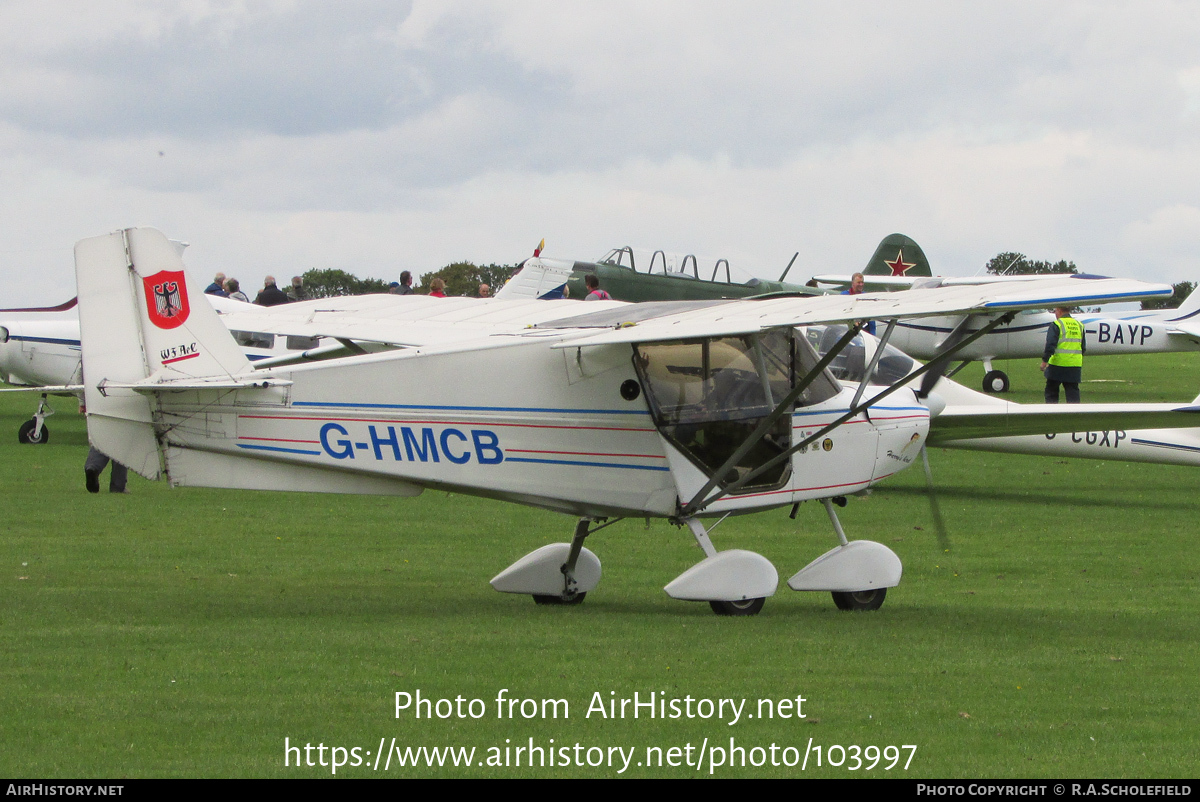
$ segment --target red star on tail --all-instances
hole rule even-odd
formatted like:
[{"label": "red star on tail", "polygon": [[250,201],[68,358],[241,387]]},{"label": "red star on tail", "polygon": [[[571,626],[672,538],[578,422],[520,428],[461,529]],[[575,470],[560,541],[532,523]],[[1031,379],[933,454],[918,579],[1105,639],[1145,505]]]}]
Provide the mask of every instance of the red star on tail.
[{"label": "red star on tail", "polygon": [[908,263],[903,260],[903,251],[899,249],[895,261],[885,261],[884,263],[890,267],[892,271],[891,276],[902,276],[906,274],[909,269],[915,266],[915,263]]}]

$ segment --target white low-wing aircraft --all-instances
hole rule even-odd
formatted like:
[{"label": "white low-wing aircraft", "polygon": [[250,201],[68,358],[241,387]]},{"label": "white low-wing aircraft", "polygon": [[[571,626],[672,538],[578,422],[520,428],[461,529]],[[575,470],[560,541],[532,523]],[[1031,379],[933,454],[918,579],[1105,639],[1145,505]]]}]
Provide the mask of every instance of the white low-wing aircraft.
[{"label": "white low-wing aircraft", "polygon": [[[48,401],[48,395],[78,397],[82,392],[82,367],[79,322],[75,309],[77,298],[54,307],[10,309],[0,310],[0,379],[14,387],[0,388],[0,392],[32,392],[41,394],[41,400],[32,418],[22,423],[18,431],[19,442],[27,444],[46,444],[49,439],[49,429],[44,420],[55,413]],[[231,334],[250,361],[289,359],[305,352],[310,354],[321,349],[323,344],[306,337],[231,327]],[[245,308],[264,309],[239,301],[217,296],[203,295],[204,299],[223,315]]]},{"label": "white low-wing aircraft", "polygon": [[[775,567],[761,555],[745,550],[716,551],[702,520],[820,499],[840,542],[789,579],[792,589],[829,591],[842,609],[876,609],[901,577],[900,559],[880,542],[845,539],[831,500],[860,491],[910,465],[938,425],[941,401],[904,383],[937,370],[967,338],[949,345],[950,354],[888,388],[842,385],[827,369],[852,341],[863,318],[885,321],[938,314],[1002,314],[1026,308],[1167,296],[1170,287],[1123,280],[1043,282],[1005,289],[969,287],[888,294],[774,300],[626,305],[617,302],[517,301],[374,296],[306,302],[283,308],[291,331],[350,343],[373,342],[392,350],[258,369],[246,359],[209,305],[193,302],[202,292],[161,232],[131,228],[78,243],[76,257],[89,439],[102,451],[150,479],[166,476],[174,485],[412,496],[432,487],[566,512],[579,518],[572,542],[547,545],[525,556],[491,580],[496,590],[531,595],[540,603],[575,603],[600,580],[600,560],[582,544],[587,537],[620,517],[665,517],[688,527],[707,557],[664,588],[673,598],[708,601],[719,614],[754,614],[779,583]],[[955,414],[954,425],[972,437],[1094,429],[1193,426],[1195,408],[1161,405],[1026,406],[981,422]],[[798,326],[848,324],[848,331],[820,358]]]}]

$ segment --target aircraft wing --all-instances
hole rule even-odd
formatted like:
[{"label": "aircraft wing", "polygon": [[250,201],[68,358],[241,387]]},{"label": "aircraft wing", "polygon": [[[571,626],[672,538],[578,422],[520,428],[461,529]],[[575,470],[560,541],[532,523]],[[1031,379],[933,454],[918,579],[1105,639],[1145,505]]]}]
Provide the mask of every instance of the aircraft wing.
[{"label": "aircraft wing", "polygon": [[1164,428],[1191,428],[1200,426],[1200,406],[1171,404],[1089,404],[1085,405],[1025,404],[1007,404],[1002,407],[982,409],[977,406],[949,406],[931,419],[928,445],[941,445],[955,440],[1089,431],[1159,429]]},{"label": "aircraft wing", "polygon": [[367,295],[321,299],[266,308],[250,306],[246,309],[221,315],[222,321],[232,330],[327,338],[405,347],[441,347],[478,340],[493,335],[517,335],[544,321],[631,305],[615,301],[581,303],[569,300],[515,300],[460,298],[432,298],[427,296]]},{"label": "aircraft wing", "polygon": [[[900,293],[868,293],[857,295],[835,295],[807,298],[730,302],[718,306],[671,312],[648,319],[619,320],[620,310],[595,316],[586,315],[542,324],[539,328],[586,328],[592,325],[607,330],[557,343],[555,349],[621,343],[650,342],[750,334],[770,328],[847,322],[866,319],[884,320],[942,315],[993,314],[1025,309],[1100,303],[1168,296],[1171,286],[1123,279],[1085,279],[1076,277],[1014,283],[1001,287],[993,285],[931,288]],[[598,318],[593,324],[588,317]]]},{"label": "aircraft wing", "polygon": [[[1028,274],[1005,276],[989,274],[961,277],[945,277],[895,276],[869,274],[864,276],[864,282],[870,285],[887,287],[893,290],[907,290],[915,285],[919,286],[928,283],[935,283],[940,286],[976,286],[1020,282],[1055,280],[1061,279],[1072,274]],[[852,275],[825,274],[812,277],[818,284],[847,287],[851,284]]]},{"label": "aircraft wing", "polygon": [[379,343],[405,347],[478,347],[482,340],[505,338],[510,342],[532,337],[549,337],[558,341],[555,348],[749,334],[769,328],[860,320],[965,314],[993,314],[1024,309],[1168,297],[1172,287],[1121,279],[1058,278],[1008,284],[921,289],[908,292],[731,301],[624,303],[613,301],[514,301],[382,295],[324,299],[221,315],[229,329]]}]

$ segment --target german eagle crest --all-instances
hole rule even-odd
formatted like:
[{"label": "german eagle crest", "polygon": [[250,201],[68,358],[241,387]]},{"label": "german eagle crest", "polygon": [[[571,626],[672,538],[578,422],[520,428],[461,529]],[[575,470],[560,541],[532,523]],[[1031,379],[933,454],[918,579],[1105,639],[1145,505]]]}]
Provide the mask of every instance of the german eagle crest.
[{"label": "german eagle crest", "polygon": [[190,310],[186,288],[185,274],[181,271],[161,271],[143,279],[146,296],[148,317],[155,326],[162,329],[171,329],[180,326],[187,320]]}]

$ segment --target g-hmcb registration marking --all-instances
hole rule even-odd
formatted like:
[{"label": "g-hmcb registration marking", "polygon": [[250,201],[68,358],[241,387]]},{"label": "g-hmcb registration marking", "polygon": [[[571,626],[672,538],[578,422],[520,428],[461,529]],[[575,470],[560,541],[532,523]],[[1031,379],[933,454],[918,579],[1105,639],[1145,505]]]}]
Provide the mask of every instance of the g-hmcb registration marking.
[{"label": "g-hmcb registration marking", "polygon": [[320,443],[325,453],[336,459],[354,459],[358,450],[372,455],[377,460],[440,462],[442,455],[453,464],[467,464],[473,456],[480,465],[500,464],[504,459],[497,434],[489,430],[471,429],[468,434],[457,428],[444,428],[438,436],[431,427],[414,428],[406,426],[367,427],[369,442],[350,440],[348,431],[338,423],[330,422],[320,428]]}]

